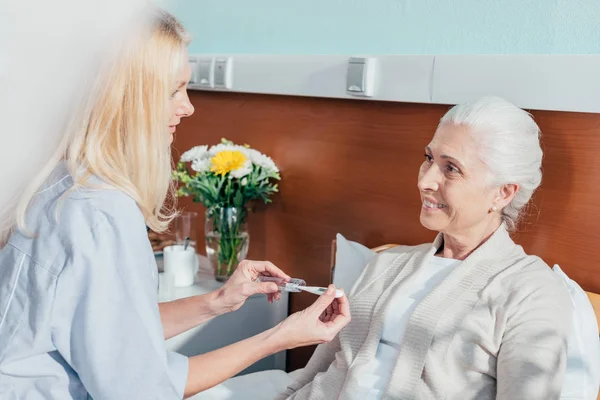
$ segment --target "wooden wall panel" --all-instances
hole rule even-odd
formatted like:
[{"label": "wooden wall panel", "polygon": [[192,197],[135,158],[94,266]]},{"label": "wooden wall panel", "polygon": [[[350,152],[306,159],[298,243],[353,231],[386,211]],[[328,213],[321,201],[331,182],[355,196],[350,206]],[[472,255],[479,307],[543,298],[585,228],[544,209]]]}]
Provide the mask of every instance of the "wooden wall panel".
[{"label": "wooden wall panel", "polygon": [[[210,92],[189,92],[197,113],[184,121],[177,132],[174,146],[177,154],[195,145],[216,143],[223,137],[242,143],[247,143],[272,157],[282,169],[281,191],[269,207],[259,206],[249,220],[251,239],[249,258],[271,260],[292,276],[303,278],[312,285],[326,285],[329,281],[330,242],[337,232],[369,246],[391,243],[415,244],[431,241],[436,233],[425,230],[419,223],[420,202],[416,184],[418,169],[423,159],[423,152],[447,106]],[[543,185],[536,196],[531,215],[515,238],[529,252],[540,256],[549,264],[557,263],[587,290],[600,292],[600,270],[597,266],[600,231],[600,151],[600,114],[533,112],[543,131],[545,152]],[[288,368],[295,369],[304,365],[314,349],[306,348],[289,351]],[[305,308],[315,299],[309,294],[292,294],[290,304],[291,312]],[[184,199],[180,203],[184,208],[202,211],[201,207]]]}]

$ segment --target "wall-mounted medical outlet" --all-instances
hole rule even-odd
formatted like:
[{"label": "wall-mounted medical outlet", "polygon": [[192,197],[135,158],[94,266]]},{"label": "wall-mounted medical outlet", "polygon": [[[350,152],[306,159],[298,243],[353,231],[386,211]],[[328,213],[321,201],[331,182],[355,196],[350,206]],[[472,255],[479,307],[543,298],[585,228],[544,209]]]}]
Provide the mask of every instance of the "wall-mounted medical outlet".
[{"label": "wall-mounted medical outlet", "polygon": [[348,61],[347,69],[346,90],[347,94],[355,96],[368,97],[372,97],[374,92],[375,80],[375,66],[376,60],[372,58],[351,57]]},{"label": "wall-mounted medical outlet", "polygon": [[205,88],[210,88],[214,87],[213,78],[213,71],[214,61],[212,58],[202,57],[198,56],[193,58],[195,62],[192,62],[192,58],[190,58],[190,63],[192,70],[192,78],[189,84],[194,87]]},{"label": "wall-mounted medical outlet", "polygon": [[233,68],[233,58],[229,57],[213,57],[196,55],[189,57],[189,61],[192,72],[190,82],[190,88],[195,89],[217,89],[226,90],[232,88]]},{"label": "wall-mounted medical outlet", "polygon": [[223,58],[215,58],[214,69],[214,87],[221,89],[231,89],[232,85],[233,64],[233,60],[231,57]]},{"label": "wall-mounted medical outlet", "polygon": [[197,83],[198,59],[194,56],[190,56],[188,60],[190,65],[191,71],[190,84],[192,85],[196,83]]}]

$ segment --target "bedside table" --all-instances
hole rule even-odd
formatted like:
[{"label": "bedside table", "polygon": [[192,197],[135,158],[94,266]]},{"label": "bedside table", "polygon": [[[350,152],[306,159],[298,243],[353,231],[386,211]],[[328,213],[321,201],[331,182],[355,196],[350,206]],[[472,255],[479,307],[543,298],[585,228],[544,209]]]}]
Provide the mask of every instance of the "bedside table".
[{"label": "bedside table", "polygon": [[[288,292],[282,292],[280,301],[269,304],[266,295],[256,295],[249,298],[239,310],[219,316],[203,324],[166,341],[167,348],[187,356],[192,356],[205,353],[231,344],[255,335],[273,327],[286,318],[288,314]],[[215,280],[206,257],[199,254],[200,266],[193,286],[174,288],[171,298],[167,298],[163,285],[163,273],[159,273],[159,289],[158,294],[159,302],[164,302],[192,296],[205,294],[219,288],[224,284]],[[244,370],[238,375],[270,369],[285,369],[285,350],[260,360]]]}]

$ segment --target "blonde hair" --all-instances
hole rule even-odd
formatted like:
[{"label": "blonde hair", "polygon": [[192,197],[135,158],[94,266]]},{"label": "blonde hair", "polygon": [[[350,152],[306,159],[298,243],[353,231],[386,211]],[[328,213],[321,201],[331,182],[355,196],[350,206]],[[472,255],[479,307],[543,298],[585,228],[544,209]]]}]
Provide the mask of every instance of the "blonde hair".
[{"label": "blonde hair", "polygon": [[0,246],[6,243],[13,229],[17,227],[26,232],[25,219],[27,208],[40,188],[60,162],[64,160],[74,181],[72,190],[78,187],[89,186],[88,179],[93,174],[110,186],[124,192],[135,200],[145,219],[147,226],[156,231],[164,231],[176,213],[174,206],[175,196],[171,177],[173,164],[171,154],[168,127],[168,99],[175,86],[178,74],[186,61],[185,50],[190,40],[182,25],[170,14],[155,7],[147,9],[149,18],[135,34],[125,39],[118,48],[116,57],[106,64],[93,86],[92,94],[82,101],[53,157],[31,183],[19,200],[10,229],[1,233]]}]

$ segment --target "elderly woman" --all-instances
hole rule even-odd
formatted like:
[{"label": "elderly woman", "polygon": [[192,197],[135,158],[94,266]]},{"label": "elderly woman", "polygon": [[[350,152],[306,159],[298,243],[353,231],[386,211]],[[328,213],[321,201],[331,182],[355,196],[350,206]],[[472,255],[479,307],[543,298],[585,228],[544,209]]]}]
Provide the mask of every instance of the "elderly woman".
[{"label": "elderly woman", "polygon": [[507,399],[547,400],[559,398],[566,364],[567,341],[572,312],[568,293],[540,257],[529,255],[511,239],[509,232],[515,229],[520,215],[541,182],[542,152],[539,141],[539,128],[528,113],[499,98],[484,98],[451,109],[442,119],[431,141],[426,147],[417,185],[422,202],[420,221],[425,228],[440,232],[434,242],[417,246],[400,246],[379,255],[368,265],[350,293],[352,321],[334,341],[319,346],[300,377],[278,398],[283,399]]}]

